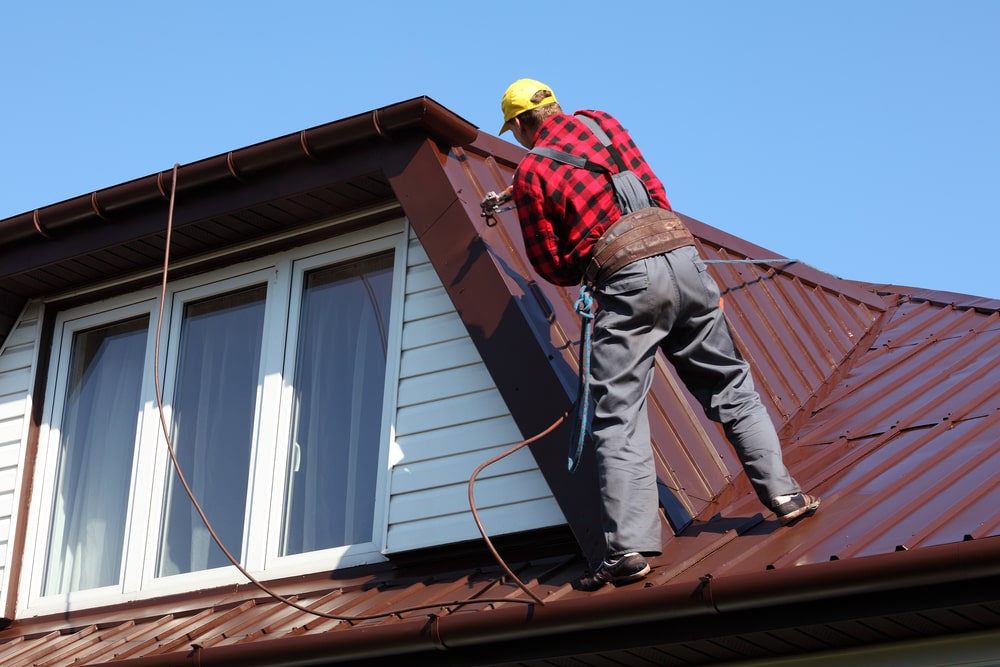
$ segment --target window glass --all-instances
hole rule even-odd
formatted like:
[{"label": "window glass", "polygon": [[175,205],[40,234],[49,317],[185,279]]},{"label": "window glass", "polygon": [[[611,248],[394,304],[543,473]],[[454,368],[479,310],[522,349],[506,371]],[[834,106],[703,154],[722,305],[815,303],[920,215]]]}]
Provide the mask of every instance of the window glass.
[{"label": "window glass", "polygon": [[59,454],[43,588],[43,594],[67,593],[119,583],[126,522],[134,447],[141,403],[140,394],[149,317],[145,316],[99,328],[76,332],[73,336],[59,443]]},{"label": "window glass", "polygon": [[[172,429],[173,443],[183,473],[213,527],[230,553],[240,559],[243,543],[251,449],[263,330],[266,287],[261,286],[185,304],[181,328],[176,386],[173,399]],[[158,570],[159,576],[196,571],[230,564],[228,560],[212,539],[175,474],[171,472],[168,488]]]},{"label": "window glass", "polygon": [[294,411],[289,456],[281,555],[372,541],[386,365],[386,349],[392,287],[392,254],[386,254],[311,272],[304,280],[294,379]]}]

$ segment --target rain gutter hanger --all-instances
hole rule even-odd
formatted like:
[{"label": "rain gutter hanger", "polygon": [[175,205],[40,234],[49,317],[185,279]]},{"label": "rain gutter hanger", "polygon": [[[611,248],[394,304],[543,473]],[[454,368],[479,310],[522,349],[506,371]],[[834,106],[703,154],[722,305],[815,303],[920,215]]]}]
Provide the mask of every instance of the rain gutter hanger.
[{"label": "rain gutter hanger", "polygon": [[[699,584],[683,583],[620,590],[611,595],[599,595],[536,607],[527,614],[524,609],[506,607],[492,612],[472,615],[453,614],[439,619],[439,633],[445,647],[458,647],[485,641],[508,641],[563,632],[595,631],[641,623],[724,616],[744,612],[758,612],[766,608],[802,604],[810,605],[860,595],[889,596],[925,586],[944,585],[1000,578],[1000,540],[1000,536],[851,559],[821,562],[753,573],[702,577]],[[989,591],[982,590],[984,596],[994,595]],[[803,619],[794,619],[794,623],[807,622]]]},{"label": "rain gutter hanger", "polygon": [[[229,183],[238,184],[251,175],[297,159],[321,160],[335,157],[340,150],[357,143],[374,140],[395,140],[414,133],[423,133],[432,139],[450,146],[464,146],[475,141],[479,133],[478,128],[429,98],[420,97],[260,143],[182,166],[178,170],[178,194]],[[95,223],[112,224],[126,210],[145,205],[167,205],[172,184],[172,170],[167,170],[8,218],[0,221],[0,245],[27,240],[43,241],[72,231],[76,226]]]},{"label": "rain gutter hanger", "polygon": [[[332,657],[344,660],[379,657],[433,655],[433,651],[472,648],[521,640],[546,640],[546,646],[559,645],[572,654],[572,645],[586,651],[599,650],[581,644],[580,636],[598,636],[595,631],[642,624],[685,620],[705,623],[750,613],[765,619],[759,612],[768,608],[804,604],[810,611],[789,620],[795,625],[813,623],[812,612],[826,609],[820,603],[860,595],[877,595],[899,607],[898,600],[917,587],[968,582],[981,596],[993,596],[989,588],[976,583],[1000,578],[1000,536],[838,561],[821,562],[755,573],[702,578],[701,582],[629,588],[541,605],[513,605],[497,609],[409,620],[386,625],[364,626],[318,634],[241,644],[200,648],[183,656],[177,653],[120,661],[120,665],[134,667],[173,667],[183,665],[228,665],[329,664]],[[934,601],[945,606],[965,601],[942,599]],[[870,613],[856,608],[853,613]]]}]

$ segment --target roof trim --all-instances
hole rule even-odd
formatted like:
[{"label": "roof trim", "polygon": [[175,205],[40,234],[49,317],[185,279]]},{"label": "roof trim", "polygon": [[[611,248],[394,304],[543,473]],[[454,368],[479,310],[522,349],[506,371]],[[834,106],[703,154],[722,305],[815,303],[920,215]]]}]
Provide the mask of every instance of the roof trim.
[{"label": "roof trim", "polygon": [[950,305],[960,309],[974,309],[981,312],[988,313],[1000,310],[1000,299],[931,289],[911,286],[906,286],[884,283],[871,283],[859,281],[852,281],[864,290],[878,294],[905,296],[913,301],[924,301],[941,306],[946,306]]},{"label": "roof trim", "polygon": [[[698,582],[634,588],[542,605],[518,605],[368,627],[361,626],[314,635],[212,647],[196,647],[185,654],[171,653],[120,661],[124,667],[175,667],[179,665],[240,665],[309,664],[328,661],[332,654],[340,661],[414,654],[427,651],[459,652],[491,645],[506,647],[497,658],[517,660],[517,642],[543,637],[549,650],[575,650],[581,632],[591,636],[602,630],[668,621],[730,619],[746,613],[773,618],[773,629],[806,625],[830,613],[829,607],[815,603],[843,601],[849,608],[858,596],[874,596],[885,608],[913,609],[916,601],[937,606],[966,603],[971,590],[986,599],[992,597],[988,591],[1000,575],[1000,536],[847,560],[823,562],[757,573],[736,574],[715,578],[707,574]],[[923,587],[959,584],[934,599],[912,594]],[[767,609],[801,604],[795,615],[763,613]],[[722,637],[730,626],[727,621],[714,631]],[[713,627],[702,626],[705,632],[713,635]]]},{"label": "roof trim", "polygon": [[[230,181],[240,181],[254,174],[280,165],[292,158],[318,159],[349,146],[367,141],[392,139],[417,131],[449,145],[460,146],[473,142],[478,135],[478,128],[428,97],[419,97],[253,145],[183,166],[178,169],[178,194]],[[0,221],[0,245],[31,239],[49,238],[75,226],[107,219],[120,209],[168,201],[173,177],[170,169],[18,215]]]}]

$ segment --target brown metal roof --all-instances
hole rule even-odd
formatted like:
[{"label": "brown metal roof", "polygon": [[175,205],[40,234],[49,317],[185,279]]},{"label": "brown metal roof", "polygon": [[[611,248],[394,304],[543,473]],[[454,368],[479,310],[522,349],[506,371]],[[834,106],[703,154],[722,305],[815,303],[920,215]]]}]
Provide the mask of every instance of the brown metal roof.
[{"label": "brown metal roof", "polygon": [[[44,618],[15,620],[0,635],[0,665],[46,664],[364,664],[396,655],[441,664],[543,665],[572,655],[578,665],[694,665],[1000,627],[1000,485],[994,473],[1000,460],[1000,392],[995,381],[1000,355],[1000,300],[840,280],[803,264],[713,264],[711,269],[724,291],[725,309],[785,445],[786,459],[801,484],[825,498],[817,516],[785,529],[763,513],[717,426],[697,411],[666,365],[658,372],[651,399],[651,420],[664,508],[664,551],[645,583],[587,594],[571,587],[587,559],[551,535],[530,535],[503,553],[544,605],[530,604],[485,555],[445,549],[376,567],[275,583],[281,592],[332,614],[374,614],[426,603],[444,606],[351,623],[313,617],[275,602],[248,586]],[[478,202],[486,191],[504,187],[521,153],[423,97],[180,168],[174,256],[181,262],[250,237],[279,235],[327,216],[358,212],[356,224],[366,224],[398,205],[408,216],[524,434],[537,433],[569,406],[579,332],[572,291],[537,282],[524,257],[514,213],[502,214],[497,225],[479,216]],[[167,172],[0,222],[0,335],[5,335],[25,299],[128,274],[151,281],[162,253]],[[575,476],[565,474],[566,426],[532,448],[583,552],[591,558],[599,540],[589,457]],[[773,253],[689,218],[706,259],[765,258]],[[478,597],[520,600],[459,605],[452,602]]]}]

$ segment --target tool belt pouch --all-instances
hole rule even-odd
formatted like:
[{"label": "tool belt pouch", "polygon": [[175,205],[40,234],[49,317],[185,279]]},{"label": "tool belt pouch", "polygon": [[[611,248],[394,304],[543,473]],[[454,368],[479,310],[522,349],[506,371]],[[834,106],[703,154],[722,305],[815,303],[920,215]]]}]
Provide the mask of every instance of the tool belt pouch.
[{"label": "tool belt pouch", "polygon": [[685,246],[694,244],[694,237],[680,218],[670,210],[654,207],[649,207],[624,215],[607,229],[594,246],[590,261],[584,272],[588,282],[595,285],[631,262],[664,253]]}]

